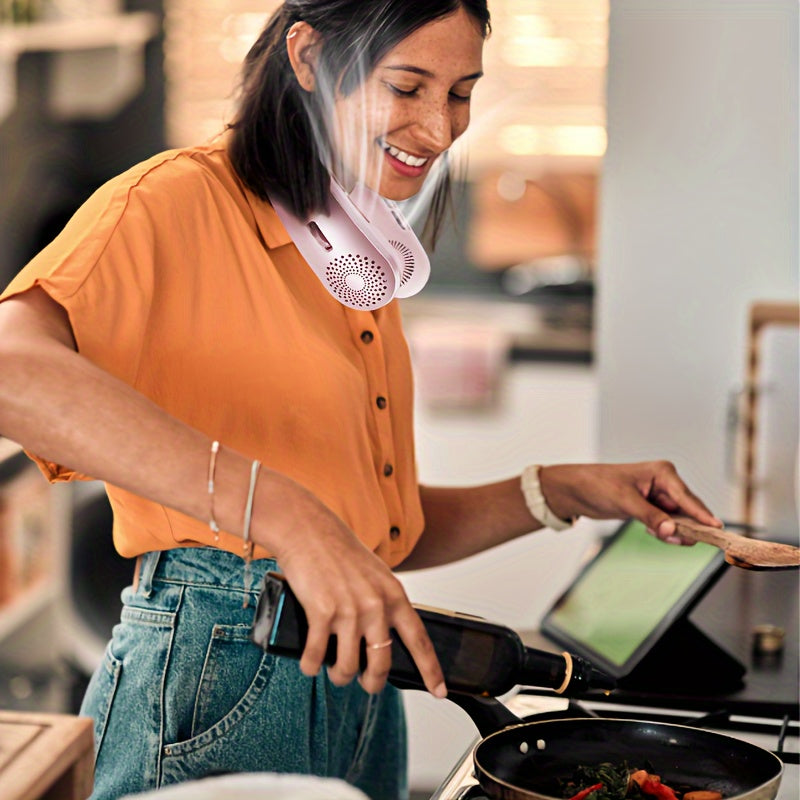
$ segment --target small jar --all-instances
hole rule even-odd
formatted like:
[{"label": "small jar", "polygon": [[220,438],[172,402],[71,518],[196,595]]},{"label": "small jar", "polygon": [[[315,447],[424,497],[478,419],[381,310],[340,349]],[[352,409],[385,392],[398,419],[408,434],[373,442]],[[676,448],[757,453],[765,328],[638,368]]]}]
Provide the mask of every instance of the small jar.
[{"label": "small jar", "polygon": [[752,645],[755,654],[763,656],[773,656],[782,652],[784,645],[785,631],[782,627],[767,623],[756,625],[752,631],[753,638]]}]

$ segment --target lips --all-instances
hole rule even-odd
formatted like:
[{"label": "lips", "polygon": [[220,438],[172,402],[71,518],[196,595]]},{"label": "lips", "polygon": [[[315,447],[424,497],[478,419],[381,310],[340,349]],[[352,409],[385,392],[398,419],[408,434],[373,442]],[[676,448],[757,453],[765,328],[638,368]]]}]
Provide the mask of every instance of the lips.
[{"label": "lips", "polygon": [[383,139],[379,139],[379,144],[383,150],[396,160],[410,167],[419,168],[425,166],[430,159],[413,155],[391,145]]},{"label": "lips", "polygon": [[384,152],[384,156],[388,164],[392,169],[395,174],[404,178],[410,178],[414,179],[422,177],[430,165],[432,159],[416,156],[393,146],[379,138],[378,144]]}]

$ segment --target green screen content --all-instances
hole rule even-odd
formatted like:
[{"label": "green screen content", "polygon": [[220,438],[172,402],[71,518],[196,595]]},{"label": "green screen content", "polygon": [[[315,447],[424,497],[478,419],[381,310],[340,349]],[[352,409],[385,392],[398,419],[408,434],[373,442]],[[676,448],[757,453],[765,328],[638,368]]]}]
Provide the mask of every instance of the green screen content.
[{"label": "green screen content", "polygon": [[615,665],[624,665],[653,630],[680,600],[716,555],[716,548],[700,543],[690,547],[667,545],[648,533],[642,523],[631,521],[577,580],[550,615],[552,622],[567,635],[589,647]]}]

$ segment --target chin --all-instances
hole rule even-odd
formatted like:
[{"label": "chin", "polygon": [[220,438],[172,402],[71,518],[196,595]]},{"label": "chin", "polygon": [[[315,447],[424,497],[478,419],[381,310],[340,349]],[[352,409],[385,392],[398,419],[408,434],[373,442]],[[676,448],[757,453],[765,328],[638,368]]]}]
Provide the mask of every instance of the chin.
[{"label": "chin", "polygon": [[421,190],[423,183],[415,181],[413,185],[399,186],[395,184],[385,185],[381,185],[377,190],[380,195],[386,199],[398,202],[404,201],[409,199],[416,195]]},{"label": "chin", "polygon": [[402,202],[407,200],[414,196],[417,192],[404,192],[390,191],[384,192],[382,191],[378,193],[385,199],[395,202]]}]

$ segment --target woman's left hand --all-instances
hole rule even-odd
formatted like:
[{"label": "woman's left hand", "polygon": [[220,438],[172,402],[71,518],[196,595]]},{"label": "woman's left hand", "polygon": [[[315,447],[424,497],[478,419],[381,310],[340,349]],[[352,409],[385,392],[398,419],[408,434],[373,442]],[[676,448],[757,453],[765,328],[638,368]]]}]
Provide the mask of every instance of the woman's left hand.
[{"label": "woman's left hand", "polygon": [[624,464],[562,464],[542,467],[539,474],[542,491],[549,507],[558,516],[565,519],[581,515],[596,519],[622,519],[633,517],[643,522],[651,533],[664,541],[676,544],[691,544],[678,537],[671,514],[685,514],[704,524],[722,528],[722,523],[684,483],[673,464],[666,460]]}]

